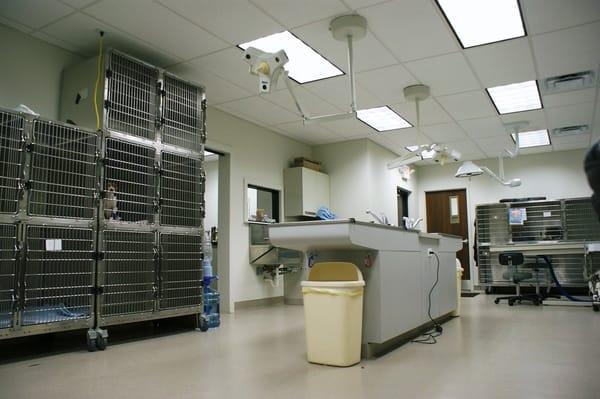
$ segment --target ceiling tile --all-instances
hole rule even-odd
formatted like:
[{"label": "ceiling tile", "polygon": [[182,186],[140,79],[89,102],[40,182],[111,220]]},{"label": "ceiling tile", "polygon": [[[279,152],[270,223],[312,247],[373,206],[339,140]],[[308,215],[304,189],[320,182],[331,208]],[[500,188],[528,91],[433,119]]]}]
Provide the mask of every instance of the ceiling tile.
[{"label": "ceiling tile", "polygon": [[16,29],[25,33],[31,33],[33,30],[33,28],[27,26],[17,22],[4,17],[0,14],[0,24],[3,25]]},{"label": "ceiling tile", "polygon": [[[420,122],[421,126],[426,126],[449,122],[452,122],[452,118],[448,115],[438,103],[431,98],[430,98],[419,103]],[[393,109],[414,126],[417,126],[416,105],[414,102],[403,102],[403,103],[391,105],[392,110]]]},{"label": "ceiling tile", "polygon": [[541,110],[536,110],[523,112],[511,113],[513,114],[500,115],[500,118],[503,124],[515,122],[524,121],[530,123],[525,130],[533,130],[546,129],[547,127],[546,117],[543,109],[539,109]]},{"label": "ceiling tile", "polygon": [[581,103],[594,102],[596,94],[596,89],[592,88],[588,89],[576,90],[573,91],[548,95],[543,95],[542,100],[545,108],[550,108],[568,105],[580,104]]},{"label": "ceiling tile", "polygon": [[379,134],[375,130],[359,120],[355,118],[349,118],[351,119],[346,119],[321,123],[321,126],[344,138],[351,139],[367,137],[376,133]]},{"label": "ceiling tile", "polygon": [[482,138],[480,139],[475,139],[476,144],[481,148],[488,157],[495,157],[501,155],[503,155],[506,148],[510,149],[514,149],[514,144],[510,138],[511,137],[507,134],[499,136]]},{"label": "ceiling tile", "polygon": [[469,92],[440,97],[436,97],[443,108],[456,120],[461,120],[478,118],[495,115],[496,113],[488,97],[482,91],[472,91]]},{"label": "ceiling tile", "polygon": [[[210,53],[229,46],[226,42],[216,37],[157,3],[144,0],[106,0],[85,9],[85,12],[111,25],[151,43],[155,46],[184,60]],[[161,29],[157,27],[168,27],[168,29]]]},{"label": "ceiling tile", "polygon": [[306,24],[331,17],[340,14],[350,11],[340,0],[306,0],[302,1],[292,0],[250,0],[253,3],[286,27],[290,28]]},{"label": "ceiling tile", "polygon": [[428,126],[423,127],[422,130],[427,137],[431,138],[434,142],[439,143],[445,143],[451,141],[457,141],[466,139],[467,137],[462,129],[455,123],[445,123],[443,124]]},{"label": "ceiling tile", "polygon": [[580,135],[573,135],[569,136],[559,137],[552,136],[551,139],[552,145],[555,150],[562,150],[580,148],[586,148],[590,146],[591,134],[582,134]]},{"label": "ceiling tile", "polygon": [[[292,30],[293,33],[343,71],[348,72],[348,66],[347,43],[334,39],[329,29],[330,20],[328,19],[306,25]],[[390,65],[397,63],[397,61],[389,51],[368,31],[366,36],[354,43],[354,53],[355,71],[359,72]]]},{"label": "ceiling tile", "polygon": [[341,137],[319,125],[309,125],[305,126],[301,121],[297,121],[278,125],[273,127],[284,134],[297,140],[312,145],[318,145],[341,141],[345,140],[345,138]]},{"label": "ceiling tile", "polygon": [[542,146],[526,148],[520,150],[519,153],[521,155],[529,155],[534,154],[551,152],[553,149],[552,145],[548,145],[546,146]]},{"label": "ceiling tile", "polygon": [[222,103],[251,96],[255,94],[223,79],[193,64],[185,63],[168,68],[169,71],[177,75],[198,83],[206,87],[207,103],[213,105]]},{"label": "ceiling tile", "polygon": [[79,53],[79,48],[72,44],[61,40],[47,34],[41,31],[38,31],[34,33],[33,32],[32,36],[61,48],[65,49],[74,53]]},{"label": "ceiling tile", "polygon": [[553,108],[551,109],[546,109],[546,113],[549,129],[568,126],[584,124],[590,125],[592,123],[594,110],[594,103],[582,103],[584,104],[579,104]]},{"label": "ceiling tile", "polygon": [[79,49],[80,53],[90,57],[96,54],[98,50],[98,33],[101,29],[105,32],[104,41],[106,47],[116,48],[150,63],[163,67],[167,65],[175,63],[178,59],[174,56],[170,56],[161,51],[151,47],[140,40],[117,29],[105,23],[86,15],[79,13],[75,13],[52,24],[44,28],[43,32],[60,40],[69,43]]},{"label": "ceiling tile", "polygon": [[[224,79],[229,81],[255,94],[259,93],[259,84],[258,77],[250,74],[248,66],[243,59],[243,53],[239,48],[232,47],[191,61],[192,64],[197,65]],[[284,81],[280,81],[278,87],[285,87]]]},{"label": "ceiling tile", "polygon": [[[350,90],[350,86],[348,76],[341,76],[304,84],[303,87],[330,103],[345,111],[350,110],[351,97]],[[356,88],[358,109],[363,109],[381,106],[383,105],[379,99],[361,86],[357,84]]]},{"label": "ceiling tile", "polygon": [[[298,98],[298,101],[304,112],[309,116],[315,116],[333,114],[342,112],[341,109],[327,102],[311,92],[310,92],[302,87],[296,87],[294,92]],[[300,116],[300,114],[294,102],[290,92],[287,90],[280,90],[267,94],[262,94],[261,98],[280,106]]]},{"label": "ceiling tile", "polygon": [[458,50],[457,43],[443,19],[431,1],[413,0],[404,0],[396,2],[387,2],[363,9],[359,12],[367,18],[370,28],[381,41],[402,61],[414,60],[452,52]]},{"label": "ceiling tile", "polygon": [[405,102],[403,91],[404,87],[420,83],[401,65],[394,65],[356,74],[356,79],[357,83],[366,88],[378,98],[387,104]]},{"label": "ceiling tile", "polygon": [[78,9],[83,8],[97,1],[98,0],[60,0],[61,2],[69,5]]},{"label": "ceiling tile", "polygon": [[299,117],[274,104],[268,102],[257,96],[256,96],[217,105],[217,107],[233,115],[246,119],[259,122],[259,124],[270,126],[298,120]]},{"label": "ceiling tile", "polygon": [[470,140],[463,140],[461,141],[457,141],[445,143],[449,149],[453,149],[461,153],[460,161],[468,160],[483,159],[487,157],[479,148],[474,141]]},{"label": "ceiling tile", "polygon": [[32,28],[39,28],[71,13],[75,11],[72,8],[55,0],[20,0],[16,1],[0,1],[0,14],[4,17]]},{"label": "ceiling tile", "polygon": [[600,61],[600,22],[599,22],[531,37],[538,70],[540,77],[544,78],[552,76],[573,73],[588,70],[596,70]]},{"label": "ceiling tile", "polygon": [[499,136],[506,134],[506,130],[498,117],[485,117],[487,118],[482,118],[459,121],[458,123],[466,132],[469,137],[477,139],[487,137]]},{"label": "ceiling tile", "polygon": [[522,2],[523,11],[526,17],[528,30],[530,35],[566,28],[598,20],[600,20],[600,3],[596,0],[526,0]]},{"label": "ceiling tile", "polygon": [[505,84],[522,82],[536,79],[532,53],[529,45],[528,38],[519,38],[517,39],[500,42],[488,45],[475,47],[465,50],[465,53],[479,79],[485,87],[492,87]]},{"label": "ceiling tile", "polygon": [[432,95],[437,96],[463,92],[471,90],[480,89],[480,85],[461,53],[454,53],[406,63],[405,65],[409,71],[419,79],[421,83],[430,86]]},{"label": "ceiling tile", "polygon": [[348,5],[351,9],[355,10],[361,8],[373,5],[380,3],[390,1],[388,0],[343,0],[344,3]]},{"label": "ceiling tile", "polygon": [[236,45],[250,41],[285,30],[282,26],[261,11],[255,6],[246,1],[183,0],[158,0],[164,5],[187,18],[217,36],[227,41],[231,44]]},{"label": "ceiling tile", "polygon": [[392,149],[397,152],[400,151],[404,154],[406,152],[405,147],[409,146],[418,145],[427,145],[432,144],[432,141],[427,137],[420,133],[414,128],[410,128],[408,129],[403,129],[394,133],[389,133],[385,132],[374,135],[375,136],[380,136],[385,137]]},{"label": "ceiling tile", "polygon": [[369,137],[370,140],[385,148],[390,149],[391,145],[390,142],[386,136],[381,134],[374,134]]}]

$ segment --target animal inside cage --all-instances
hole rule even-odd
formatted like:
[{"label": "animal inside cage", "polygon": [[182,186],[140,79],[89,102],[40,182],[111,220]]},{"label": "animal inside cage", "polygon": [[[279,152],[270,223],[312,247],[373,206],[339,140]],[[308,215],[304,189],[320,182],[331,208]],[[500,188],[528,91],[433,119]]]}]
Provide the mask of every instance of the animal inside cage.
[{"label": "animal inside cage", "polygon": [[155,173],[155,149],[111,138],[106,138],[106,145],[104,187],[104,198],[102,202],[102,216],[106,219],[115,219],[127,222],[150,223],[154,222],[156,194]]},{"label": "animal inside cage", "polygon": [[97,133],[75,127],[42,120],[35,120],[33,127],[33,145],[31,163],[31,181],[28,211],[29,215],[90,219],[94,217],[96,206],[94,196],[97,181],[96,172],[96,156],[98,141]]},{"label": "animal inside cage", "polygon": [[164,152],[161,155],[162,172],[161,181],[162,200],[160,220],[161,224],[168,225],[196,227],[201,227],[204,214],[204,185],[205,177],[201,159],[191,158],[172,153]]},{"label": "animal inside cage", "polygon": [[162,253],[160,271],[161,277],[160,298],[159,305],[161,309],[196,306],[201,304],[202,292],[202,237],[198,235],[166,234],[161,234],[160,239]]},{"label": "animal inside cage", "polygon": [[108,58],[107,85],[105,104],[105,128],[153,140],[155,136],[155,128],[157,117],[157,95],[158,69],[115,51],[111,51]]},{"label": "animal inside cage", "polygon": [[141,232],[118,230],[107,230],[102,233],[103,251],[104,255],[103,266],[100,270],[99,275],[100,284],[105,288],[100,300],[100,316],[103,317],[148,312],[152,312],[154,308],[156,285],[155,236],[154,232]]},{"label": "animal inside cage", "polygon": [[165,74],[164,81],[164,94],[163,117],[162,125],[163,127],[163,142],[185,148],[196,150],[200,150],[202,145],[203,123],[202,107],[203,95],[203,90],[202,88],[176,78],[168,74]]},{"label": "animal inside cage", "polygon": [[0,224],[0,328],[8,328],[13,326],[13,302],[16,297],[15,289],[16,273],[16,267],[17,229],[16,225]]},{"label": "animal inside cage", "polygon": [[21,115],[0,111],[0,213],[16,213],[18,209],[19,193],[19,181],[21,177],[21,171],[23,160],[22,143],[21,143],[25,120]]},{"label": "animal inside cage", "polygon": [[24,326],[90,318],[92,313],[93,299],[92,288],[94,284],[95,262],[94,258],[95,240],[94,230],[83,228],[38,226],[28,225],[26,231],[26,263],[23,280],[24,291],[23,306],[20,323]]}]

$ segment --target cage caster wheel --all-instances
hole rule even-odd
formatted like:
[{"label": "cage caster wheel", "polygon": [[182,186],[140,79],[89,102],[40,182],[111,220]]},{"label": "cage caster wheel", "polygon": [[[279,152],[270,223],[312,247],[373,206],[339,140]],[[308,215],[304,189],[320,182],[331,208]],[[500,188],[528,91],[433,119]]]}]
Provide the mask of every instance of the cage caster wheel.
[{"label": "cage caster wheel", "polygon": [[500,300],[499,299],[495,299],[494,302],[495,304],[499,304]]},{"label": "cage caster wheel", "polygon": [[514,306],[514,301],[513,300],[509,300],[508,303],[509,306]]},{"label": "cage caster wheel", "polygon": [[88,338],[87,341],[87,348],[88,352],[94,352],[98,349],[97,346],[96,339],[92,339]]},{"label": "cage caster wheel", "polygon": [[596,312],[600,311],[600,305],[596,304],[593,304],[592,307],[594,312]]},{"label": "cage caster wheel", "polygon": [[96,346],[99,350],[103,351],[106,349],[107,345],[107,338],[103,337],[100,333],[96,339]]},{"label": "cage caster wheel", "polygon": [[197,327],[201,332],[205,332],[209,330],[208,322],[205,317],[199,315],[197,318]]}]

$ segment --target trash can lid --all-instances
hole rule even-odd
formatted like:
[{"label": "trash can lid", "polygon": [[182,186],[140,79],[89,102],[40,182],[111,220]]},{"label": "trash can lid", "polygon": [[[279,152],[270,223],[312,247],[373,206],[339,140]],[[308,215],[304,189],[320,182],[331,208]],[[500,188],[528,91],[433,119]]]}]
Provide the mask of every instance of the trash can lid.
[{"label": "trash can lid", "polygon": [[348,262],[321,262],[313,265],[310,271],[308,278],[309,281],[345,282],[354,281],[363,281],[363,277],[361,272],[357,266]]}]

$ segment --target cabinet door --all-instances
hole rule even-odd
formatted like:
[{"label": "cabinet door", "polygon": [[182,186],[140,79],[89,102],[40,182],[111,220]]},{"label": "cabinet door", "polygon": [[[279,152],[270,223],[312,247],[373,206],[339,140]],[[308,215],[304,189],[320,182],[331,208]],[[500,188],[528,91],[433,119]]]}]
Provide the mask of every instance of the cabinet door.
[{"label": "cabinet door", "polygon": [[318,209],[322,206],[329,207],[329,176],[323,173],[317,172],[309,169],[303,168],[303,175],[302,184],[303,188],[302,192],[303,196],[303,214],[307,216],[315,216]]}]

